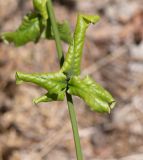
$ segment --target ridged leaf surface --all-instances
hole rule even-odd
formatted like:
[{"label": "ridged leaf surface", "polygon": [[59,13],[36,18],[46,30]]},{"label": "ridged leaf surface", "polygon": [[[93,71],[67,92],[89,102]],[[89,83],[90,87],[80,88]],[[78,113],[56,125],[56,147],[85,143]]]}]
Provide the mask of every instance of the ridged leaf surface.
[{"label": "ridged leaf surface", "polygon": [[72,42],[71,43],[69,47],[68,52],[67,52],[65,61],[62,68],[62,71],[68,75],[68,77],[72,76],[73,75],[79,75],[80,73],[80,69],[82,53],[84,43],[85,35],[86,30],[91,23],[95,23],[99,20],[99,16],[96,16],[78,15],[77,23],[75,31]]},{"label": "ridged leaf surface", "polygon": [[47,0],[33,0],[33,4],[36,11],[38,11],[39,14],[45,19],[49,18],[48,17],[47,9],[46,6]]},{"label": "ridged leaf surface", "polygon": [[68,85],[69,89],[68,88],[68,93],[73,95],[81,97],[87,104],[91,109],[92,110],[99,112],[110,112],[110,111],[113,107],[114,109],[115,101],[109,92],[105,90],[102,86],[98,84],[88,76],[82,79],[78,76],[75,76],[71,78]]},{"label": "ridged leaf surface", "polygon": [[34,13],[30,14],[27,14],[29,15],[25,16],[22,22],[22,23],[16,31],[12,32],[6,32],[1,35],[1,37],[5,42],[10,43],[8,42],[13,42],[16,46],[20,46],[25,44],[31,41],[36,42],[39,38],[42,31],[41,21],[40,20],[38,16]]}]

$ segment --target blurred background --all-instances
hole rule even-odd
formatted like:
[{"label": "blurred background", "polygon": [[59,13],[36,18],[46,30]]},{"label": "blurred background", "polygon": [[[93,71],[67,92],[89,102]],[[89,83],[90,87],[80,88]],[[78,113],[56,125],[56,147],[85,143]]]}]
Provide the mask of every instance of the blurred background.
[{"label": "blurred background", "polygon": [[[90,26],[87,32],[83,55],[82,68],[82,74],[89,74],[98,82],[108,89],[116,99],[117,105],[110,115],[92,112],[81,99],[74,97],[74,102],[76,110],[82,147],[85,160],[143,160],[143,0],[53,0],[57,19],[62,20],[69,20],[73,32],[75,27],[77,14],[78,12],[92,14],[97,14],[101,16],[100,22],[95,26]],[[59,68],[54,41],[41,40],[37,45],[30,43],[22,47],[18,48],[12,45],[6,45],[0,42],[0,160],[75,160],[76,158],[72,132],[66,102],[54,102],[41,104],[36,106],[32,103],[32,99],[42,95],[45,91],[34,85],[25,84],[18,86],[15,83],[15,71],[36,72],[51,72],[59,70]],[[20,23],[22,18],[25,14],[33,9],[32,4],[32,0],[0,0],[0,33],[4,31],[11,31],[17,28]],[[63,43],[64,52],[67,51],[68,46]]]}]

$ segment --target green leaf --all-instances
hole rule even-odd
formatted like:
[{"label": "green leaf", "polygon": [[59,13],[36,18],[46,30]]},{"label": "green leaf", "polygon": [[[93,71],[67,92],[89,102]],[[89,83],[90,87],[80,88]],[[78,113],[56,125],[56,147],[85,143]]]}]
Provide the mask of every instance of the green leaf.
[{"label": "green leaf", "polygon": [[90,23],[97,23],[95,22],[99,21],[99,16],[95,16],[89,15],[90,16],[84,15],[79,15],[77,21],[77,23],[73,39],[70,46],[69,45],[69,49],[67,53],[65,61],[61,70],[69,77],[73,75],[79,75],[80,73],[80,68],[82,53],[84,42],[86,29],[87,29]]},{"label": "green leaf", "polygon": [[[65,42],[70,43],[72,40],[72,35],[70,26],[68,22],[66,21],[65,21],[62,23],[57,22],[57,24],[60,36],[61,40],[63,40]],[[54,38],[54,35],[53,36]]]},{"label": "green leaf", "polygon": [[43,30],[43,28],[42,23],[40,19],[37,15],[38,14],[32,13],[24,17],[24,18],[21,25],[20,26],[15,32],[9,32],[3,33],[1,37],[2,37],[3,41],[7,42],[7,43],[9,42],[13,42],[16,46],[20,46],[25,44],[31,41],[32,41],[36,42],[39,38]]},{"label": "green leaf", "polygon": [[40,14],[44,19],[48,19],[48,15],[46,6],[47,0],[33,0],[33,4],[35,9],[39,14],[40,12]]},{"label": "green leaf", "polygon": [[48,93],[41,97],[35,100],[34,99],[35,103],[36,103],[55,100],[63,100],[65,95],[65,93],[67,86],[66,76],[62,73],[44,73],[38,74],[40,73],[28,74],[20,72],[16,72],[16,82],[17,84],[21,84],[23,82],[31,82],[38,85],[39,86],[48,90]]},{"label": "green leaf", "polygon": [[[60,39],[65,42],[68,43],[70,43],[72,40],[72,35],[70,26],[68,22],[66,21],[65,21],[62,23],[57,22],[57,26],[59,31]],[[46,38],[49,39],[54,40],[55,38],[52,28],[50,20],[48,18],[47,26],[45,30],[42,35],[42,38]]]},{"label": "green leaf", "polygon": [[99,112],[107,112],[109,113],[111,109],[113,109],[115,105],[115,101],[109,92],[104,89],[103,87],[98,84],[88,76],[82,79],[78,76],[75,76],[70,79],[68,87],[68,93],[74,95],[81,97],[89,106],[91,109],[92,110]]},{"label": "green leaf", "polygon": [[[52,27],[50,21],[51,20],[47,20],[48,22],[49,23],[45,24],[45,20],[43,20],[35,13],[31,13],[33,14],[29,14],[26,16],[24,18],[21,25],[20,26],[16,31],[12,32],[8,32],[2,33],[1,38],[5,43],[9,43],[12,42],[17,46],[21,46],[31,41],[36,42],[41,38],[39,37],[50,39],[55,39],[52,29]],[[66,22],[60,23],[57,22],[57,23],[60,35],[61,40],[62,40],[67,43],[70,43],[72,38],[71,37],[71,30],[69,25],[68,22],[64,21]]]},{"label": "green leaf", "polygon": [[52,92],[52,94],[48,92],[48,93],[40,97],[33,100],[34,103],[37,104],[41,102],[45,102],[58,101],[63,101],[65,96],[65,91],[66,89],[56,94],[53,94]]}]

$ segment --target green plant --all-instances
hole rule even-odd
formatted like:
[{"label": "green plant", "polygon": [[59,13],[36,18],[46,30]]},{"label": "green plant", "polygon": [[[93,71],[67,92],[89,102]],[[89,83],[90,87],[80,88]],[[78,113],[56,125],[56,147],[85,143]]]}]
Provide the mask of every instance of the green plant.
[{"label": "green plant", "polygon": [[[16,46],[20,46],[25,44],[31,41],[38,42],[40,38],[55,39],[59,61],[61,67],[60,71],[53,73],[40,73],[28,74],[20,72],[16,72],[16,80],[17,84],[24,82],[30,82],[34,83],[47,90],[48,92],[44,95],[38,98],[34,99],[34,103],[46,102],[53,101],[59,101],[63,100],[66,95],[73,131],[74,137],[77,156],[77,160],[83,160],[82,155],[79,136],[78,131],[75,112],[72,99],[72,95],[78,96],[82,98],[88,105],[92,110],[99,112],[108,112],[108,114],[113,107],[114,109],[115,101],[111,94],[93,80],[91,77],[87,76],[83,78],[80,77],[80,66],[82,55],[82,51],[84,43],[84,39],[86,30],[91,23],[95,24],[99,20],[99,16],[89,15],[85,15],[79,14],[77,19],[77,23],[75,31],[72,39],[70,28],[67,22],[62,23],[56,22],[51,0],[33,0],[33,4],[35,9],[34,12],[29,14],[25,16],[19,28],[15,32],[11,32],[3,33],[0,37],[6,42],[13,42]],[[65,60],[62,51],[61,40],[69,43],[69,48]]]}]

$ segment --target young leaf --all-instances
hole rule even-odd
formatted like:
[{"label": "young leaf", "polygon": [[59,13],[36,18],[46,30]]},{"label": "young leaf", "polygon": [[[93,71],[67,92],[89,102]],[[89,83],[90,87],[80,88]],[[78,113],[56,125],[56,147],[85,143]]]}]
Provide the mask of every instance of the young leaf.
[{"label": "young leaf", "polygon": [[28,74],[20,72],[17,72],[16,75],[16,82],[17,84],[21,84],[23,82],[31,82],[37,84],[37,85],[42,87],[46,89],[51,94],[61,94],[62,91],[66,89],[67,86],[66,77],[63,73],[44,73],[38,74],[40,73]]},{"label": "young leaf", "polygon": [[66,57],[65,61],[61,70],[69,77],[73,75],[79,75],[80,73],[80,67],[82,52],[83,47],[84,43],[85,34],[86,30],[88,27],[90,23],[96,24],[95,23],[99,20],[99,16],[91,16],[83,15],[79,15],[77,21],[77,23],[73,39],[73,41],[72,41],[68,51]]},{"label": "young leaf", "polygon": [[39,17],[34,13],[30,14],[29,14],[26,16],[24,18],[21,25],[20,26],[15,32],[9,32],[3,33],[1,37],[2,37],[3,41],[8,42],[13,42],[16,46],[20,46],[25,44],[31,41],[32,41],[36,42],[39,38],[43,29],[42,23]]},{"label": "young leaf", "polygon": [[33,100],[34,103],[37,104],[41,102],[45,102],[58,101],[63,101],[65,96],[65,91],[66,89],[62,91],[56,94],[57,93],[53,94],[52,92],[52,94],[48,92],[48,93],[40,97]]},{"label": "young leaf", "polygon": [[[57,22],[57,26],[59,31],[60,39],[65,42],[68,43],[70,43],[72,41],[72,37],[71,30],[69,23],[66,21],[65,21],[62,23]],[[45,30],[42,35],[42,39],[43,38],[51,39],[51,40],[55,39],[55,38],[52,28],[50,20],[47,21],[47,26]]]},{"label": "young leaf", "polygon": [[40,12],[40,14],[44,19],[48,19],[48,15],[46,6],[47,0],[33,0],[33,4],[36,11],[38,11],[39,14]]},{"label": "young leaf", "polygon": [[71,94],[81,97],[89,106],[91,109],[92,110],[99,112],[107,112],[109,113],[111,109],[113,109],[115,105],[115,101],[109,92],[107,91],[94,81],[89,77],[88,76],[83,79],[82,80],[79,76],[75,76],[70,79],[68,87],[68,93]]},{"label": "young leaf", "polygon": [[[2,40],[7,43],[13,42],[16,46],[21,46],[31,41],[37,42],[38,41],[40,37],[50,39],[55,39],[52,29],[52,27],[50,21],[51,20],[47,20],[47,22],[49,23],[45,24],[45,20],[41,19],[35,12],[24,17],[23,21],[19,28],[14,32],[7,32],[2,34],[1,37]],[[70,43],[72,38],[71,37],[71,30],[69,25],[66,21],[62,23],[57,22],[58,27],[60,35],[61,40],[62,40],[67,43]]]},{"label": "young leaf", "polygon": [[[68,22],[66,21],[65,21],[62,23],[57,22],[57,24],[60,36],[61,40],[63,40],[65,42],[69,43],[69,45],[72,40],[72,35],[70,26]],[[54,35],[53,36],[54,38]]]}]

